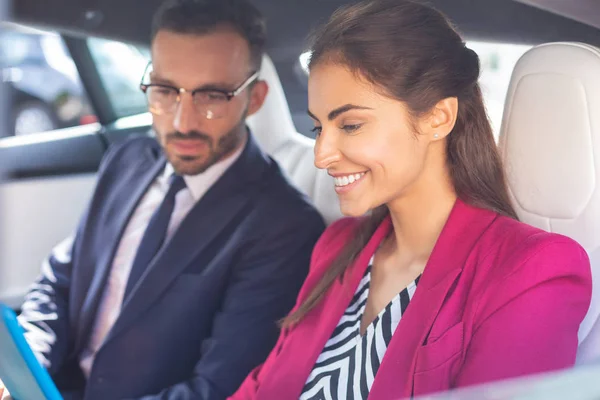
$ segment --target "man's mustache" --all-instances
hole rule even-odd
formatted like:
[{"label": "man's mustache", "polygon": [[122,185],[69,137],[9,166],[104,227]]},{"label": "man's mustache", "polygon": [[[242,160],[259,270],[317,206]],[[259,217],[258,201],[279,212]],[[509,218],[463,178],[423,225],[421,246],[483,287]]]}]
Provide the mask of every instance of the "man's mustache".
[{"label": "man's mustache", "polygon": [[166,141],[173,140],[200,140],[204,141],[212,147],[212,139],[209,135],[196,131],[191,131],[184,134],[178,131],[176,131],[166,135]]}]

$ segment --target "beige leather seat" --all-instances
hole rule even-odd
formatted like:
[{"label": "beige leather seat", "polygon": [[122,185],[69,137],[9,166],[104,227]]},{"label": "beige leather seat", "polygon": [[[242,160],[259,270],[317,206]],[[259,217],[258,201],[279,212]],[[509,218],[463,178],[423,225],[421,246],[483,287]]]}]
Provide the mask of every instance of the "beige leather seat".
[{"label": "beige leather seat", "polygon": [[339,205],[332,178],[325,171],[319,170],[314,166],[314,141],[297,132],[293,122],[284,92],[276,70],[270,58],[265,55],[261,72],[261,79],[267,81],[270,87],[265,103],[259,112],[248,119],[248,124],[262,149],[275,159],[288,176],[293,184],[309,196],[328,224],[341,217]]},{"label": "beige leather seat", "polygon": [[573,43],[552,43],[535,47],[523,55],[515,67],[508,92],[500,137],[500,148],[507,171],[510,190],[522,221],[546,230],[566,235],[579,242],[587,251],[591,259],[593,279],[593,297],[591,306],[579,332],[580,344],[577,363],[582,364],[600,360],[600,50],[585,44]]}]

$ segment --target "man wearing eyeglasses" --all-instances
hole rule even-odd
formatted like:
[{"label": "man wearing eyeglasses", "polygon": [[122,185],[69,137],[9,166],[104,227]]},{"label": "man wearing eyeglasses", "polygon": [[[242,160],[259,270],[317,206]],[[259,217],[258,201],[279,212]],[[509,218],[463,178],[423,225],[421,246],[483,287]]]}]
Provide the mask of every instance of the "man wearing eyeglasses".
[{"label": "man wearing eyeglasses", "polygon": [[89,207],[73,237],[58,245],[46,262],[39,280],[27,297],[20,320],[26,330],[26,338],[63,393],[92,400],[123,399],[222,399],[233,393],[250,370],[265,359],[278,335],[277,321],[289,312],[306,275],[312,248],[324,227],[321,217],[308,201],[287,182],[275,162],[261,152],[245,124],[245,118],[259,110],[268,92],[267,84],[258,78],[266,35],[262,15],[246,0],[168,0],[154,18],[151,49],[152,61],[142,77],[141,89],[147,97],[156,137],[132,139],[110,150],[101,164],[97,186]]}]

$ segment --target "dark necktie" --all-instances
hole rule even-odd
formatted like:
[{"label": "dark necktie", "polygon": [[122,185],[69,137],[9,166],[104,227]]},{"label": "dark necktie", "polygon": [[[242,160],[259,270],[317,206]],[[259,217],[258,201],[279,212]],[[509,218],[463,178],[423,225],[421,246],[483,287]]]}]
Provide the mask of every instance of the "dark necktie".
[{"label": "dark necktie", "polygon": [[170,186],[162,202],[152,216],[146,229],[136,253],[126,287],[123,299],[127,299],[128,295],[136,284],[163,244],[165,240],[170,219],[172,213],[175,205],[175,197],[178,192],[187,186],[182,176],[174,175],[171,178]]}]

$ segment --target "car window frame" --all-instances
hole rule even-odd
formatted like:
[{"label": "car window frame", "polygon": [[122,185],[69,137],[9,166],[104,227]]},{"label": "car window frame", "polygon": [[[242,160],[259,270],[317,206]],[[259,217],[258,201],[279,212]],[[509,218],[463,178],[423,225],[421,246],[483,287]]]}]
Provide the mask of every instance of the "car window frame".
[{"label": "car window frame", "polygon": [[119,117],[103,84],[98,68],[91,52],[86,38],[76,37],[64,34],[61,35],[77,68],[82,84],[90,102],[91,106],[95,113],[99,123],[103,126],[115,122]]}]

